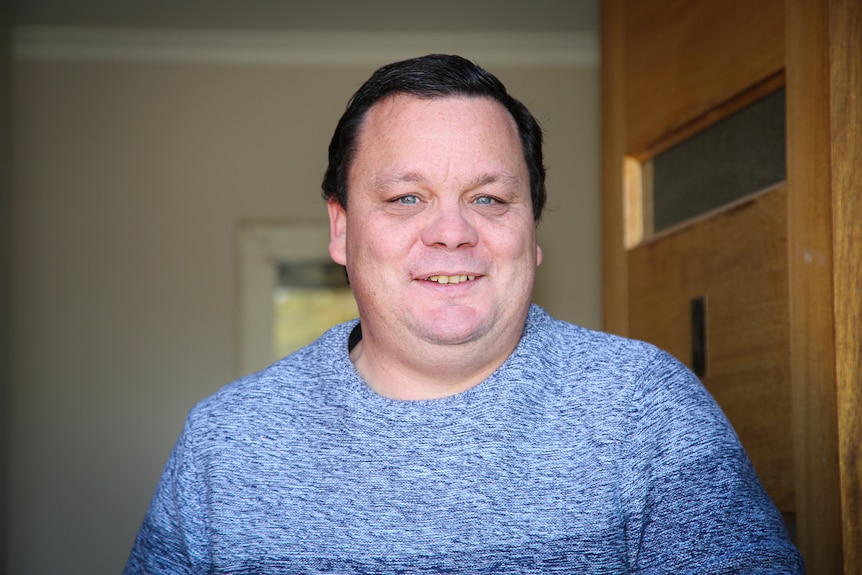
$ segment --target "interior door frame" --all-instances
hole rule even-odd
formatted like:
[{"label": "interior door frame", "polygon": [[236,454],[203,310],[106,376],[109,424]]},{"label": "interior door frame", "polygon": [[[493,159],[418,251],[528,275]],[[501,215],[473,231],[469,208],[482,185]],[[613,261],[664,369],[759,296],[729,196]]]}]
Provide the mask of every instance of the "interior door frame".
[{"label": "interior door frame", "polygon": [[[788,229],[792,408],[795,469],[798,544],[811,574],[862,573],[862,334],[862,215],[862,141],[862,116],[859,97],[862,88],[862,4],[855,0],[787,0],[785,4],[785,63],[787,112],[788,198]],[[625,0],[602,0],[602,93],[603,317],[605,330],[627,336],[629,319],[625,237],[627,225],[623,170],[625,154]]]}]

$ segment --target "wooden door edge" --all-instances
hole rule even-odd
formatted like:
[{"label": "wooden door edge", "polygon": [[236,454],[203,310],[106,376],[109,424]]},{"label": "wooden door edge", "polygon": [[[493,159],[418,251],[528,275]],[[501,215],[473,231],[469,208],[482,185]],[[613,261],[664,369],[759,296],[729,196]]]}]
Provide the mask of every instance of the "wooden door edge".
[{"label": "wooden door edge", "polygon": [[843,568],[836,391],[833,278],[833,232],[830,125],[829,46],[829,6],[827,2],[811,2],[807,0],[789,0],[786,5],[786,62],[788,201],[788,246],[790,317],[791,383],[792,393],[798,542],[811,574],[841,573]]},{"label": "wooden door edge", "polygon": [[623,217],[623,167],[625,152],[624,52],[624,0],[603,0],[601,7],[601,51],[602,55],[601,74],[602,137],[601,146],[602,210],[603,330],[623,336],[628,335],[628,298],[626,253],[624,243],[625,231]]},{"label": "wooden door edge", "polygon": [[831,0],[829,22],[831,136],[832,150],[831,159],[834,262],[835,339],[837,394],[838,441],[844,563],[844,573],[862,573],[862,466],[858,463],[862,457],[862,395],[859,388],[862,377],[862,257],[862,185],[859,181],[859,168],[862,164],[862,147],[859,143],[859,135],[862,131],[862,110],[858,98],[862,90],[862,63],[858,55],[862,53],[862,5],[856,0]]}]

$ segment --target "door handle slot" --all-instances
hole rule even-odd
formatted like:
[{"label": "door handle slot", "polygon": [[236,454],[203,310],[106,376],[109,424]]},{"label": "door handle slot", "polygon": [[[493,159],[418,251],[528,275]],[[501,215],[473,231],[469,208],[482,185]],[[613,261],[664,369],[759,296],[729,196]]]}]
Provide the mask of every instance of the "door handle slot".
[{"label": "door handle slot", "polygon": [[690,300],[691,326],[692,369],[698,377],[704,377],[707,372],[707,323],[706,296]]}]

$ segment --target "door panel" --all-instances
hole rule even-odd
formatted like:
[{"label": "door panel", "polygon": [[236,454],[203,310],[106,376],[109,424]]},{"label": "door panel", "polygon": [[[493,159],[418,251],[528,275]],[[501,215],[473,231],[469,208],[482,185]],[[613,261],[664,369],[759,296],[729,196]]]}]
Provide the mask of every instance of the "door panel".
[{"label": "door panel", "polygon": [[[783,510],[790,491],[794,492],[799,546],[811,575],[862,574],[862,362],[862,328],[860,298],[862,271],[862,205],[858,172],[862,159],[859,97],[862,85],[862,4],[857,0],[602,0],[602,161],[604,326],[608,331],[651,339],[690,362],[690,298],[706,296],[707,370],[703,378],[739,430],[762,478]],[[641,184],[651,159],[735,111],[782,87],[786,88],[786,186],[656,237],[650,237],[649,190]],[[786,321],[771,315],[780,304],[780,281],[771,281],[773,264],[783,259],[786,263]],[[788,422],[793,434],[784,440],[793,446],[792,459],[771,452],[786,433]],[[763,217],[768,212],[788,223],[782,232]],[[764,252],[762,273],[757,273],[757,253]],[[789,391],[776,383],[788,374]],[[789,346],[778,335],[787,326]],[[748,249],[725,245],[727,237]],[[773,230],[761,237],[757,224]],[[784,407],[788,393],[792,397],[789,413]],[[780,355],[790,358],[781,368]],[[793,486],[787,485],[793,467]]]},{"label": "door panel", "polygon": [[692,323],[690,302],[698,297],[706,300],[705,372],[700,379],[721,405],[739,435],[767,491],[783,513],[793,514],[794,496],[789,354],[786,215],[786,187],[782,185],[638,246],[628,253],[630,322],[630,336],[655,343],[692,367]]},{"label": "door panel", "polygon": [[[615,111],[623,117],[621,141],[626,160],[622,209],[626,279],[623,291],[626,335],[657,344],[691,366],[692,362],[691,299],[703,297],[706,302],[706,373],[702,378],[734,425],[767,490],[783,512],[793,515],[795,508],[789,365],[786,194],[784,186],[746,199],[653,237],[651,159],[775,92],[784,82],[784,1],[622,0],[613,3],[616,14],[607,18],[623,31],[617,59],[608,59],[625,91]],[[706,173],[701,179],[689,177],[692,195],[715,178]],[[743,149],[736,158],[751,156]]]}]

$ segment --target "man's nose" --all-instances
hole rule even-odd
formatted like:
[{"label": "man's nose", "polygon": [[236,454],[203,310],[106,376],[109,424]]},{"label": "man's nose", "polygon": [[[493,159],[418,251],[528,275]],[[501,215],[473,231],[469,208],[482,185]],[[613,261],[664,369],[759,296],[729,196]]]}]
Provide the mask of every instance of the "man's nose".
[{"label": "man's nose", "polygon": [[476,245],[478,238],[478,232],[468,218],[468,214],[465,212],[468,208],[460,203],[456,204],[436,206],[431,215],[431,219],[422,231],[422,241],[429,246],[436,246],[451,249]]}]

